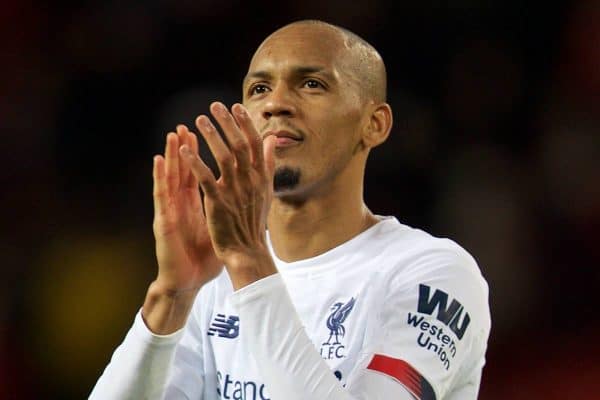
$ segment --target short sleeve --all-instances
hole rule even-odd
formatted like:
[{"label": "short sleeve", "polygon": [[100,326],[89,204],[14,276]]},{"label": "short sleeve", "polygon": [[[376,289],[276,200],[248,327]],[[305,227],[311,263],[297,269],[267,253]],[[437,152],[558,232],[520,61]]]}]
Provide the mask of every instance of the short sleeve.
[{"label": "short sleeve", "polygon": [[381,374],[401,384],[419,400],[441,399],[451,395],[453,391],[458,390],[471,394],[462,399],[476,399],[490,325],[487,285],[472,257],[459,248],[449,247],[429,250],[414,258],[408,267],[390,276],[384,300],[381,307],[379,323],[381,327],[380,342],[376,344],[373,355],[366,367],[369,372]]}]

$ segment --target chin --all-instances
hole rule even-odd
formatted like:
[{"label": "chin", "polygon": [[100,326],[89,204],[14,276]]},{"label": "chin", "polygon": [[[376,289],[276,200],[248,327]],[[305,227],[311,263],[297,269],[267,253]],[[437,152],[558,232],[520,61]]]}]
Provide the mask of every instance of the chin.
[{"label": "chin", "polygon": [[299,185],[301,181],[301,172],[299,168],[288,166],[278,166],[275,171],[273,182],[274,193],[294,191]]}]

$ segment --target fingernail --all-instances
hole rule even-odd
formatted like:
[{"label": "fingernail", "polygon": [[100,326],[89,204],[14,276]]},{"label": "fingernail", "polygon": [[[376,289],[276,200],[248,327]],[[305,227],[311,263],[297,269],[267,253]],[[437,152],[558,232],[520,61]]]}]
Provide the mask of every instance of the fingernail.
[{"label": "fingernail", "polygon": [[244,117],[246,114],[245,110],[243,106],[237,103],[233,110],[236,114],[237,115],[241,117]]},{"label": "fingernail", "polygon": [[199,118],[199,122],[203,127],[207,128],[211,127],[210,126],[208,118]]},{"label": "fingernail", "polygon": [[219,114],[224,115],[227,113],[227,108],[221,103],[217,103],[216,106],[216,110]]},{"label": "fingernail", "polygon": [[180,148],[180,152],[184,155],[188,157],[192,156],[191,150],[190,149],[188,145],[182,145]]}]

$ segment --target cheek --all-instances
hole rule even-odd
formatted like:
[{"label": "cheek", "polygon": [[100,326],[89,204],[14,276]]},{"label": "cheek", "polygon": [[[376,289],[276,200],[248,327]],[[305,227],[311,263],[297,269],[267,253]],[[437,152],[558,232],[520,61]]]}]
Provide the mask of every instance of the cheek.
[{"label": "cheek", "polygon": [[324,132],[327,140],[335,142],[337,146],[343,148],[354,147],[360,138],[361,124],[361,114],[358,110],[345,108],[340,107],[339,111],[332,114],[325,122],[328,131]]},{"label": "cheek", "polygon": [[352,97],[348,99],[344,107],[340,108],[343,110],[342,115],[343,120],[348,124],[355,126],[357,128],[362,118],[365,106],[358,98]]},{"label": "cheek", "polygon": [[340,100],[333,105],[329,104],[319,108],[321,112],[317,113],[313,113],[311,120],[311,125],[317,128],[319,138],[325,140],[339,140],[343,138],[349,139],[359,131],[362,115],[362,109],[357,106],[352,100],[344,102]]}]

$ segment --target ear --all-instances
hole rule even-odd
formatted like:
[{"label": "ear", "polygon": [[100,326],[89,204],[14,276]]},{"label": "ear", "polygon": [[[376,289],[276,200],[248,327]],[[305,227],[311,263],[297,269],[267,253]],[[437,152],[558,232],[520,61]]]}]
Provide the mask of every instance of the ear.
[{"label": "ear", "polygon": [[365,148],[369,149],[377,146],[385,141],[389,135],[393,123],[393,119],[391,107],[386,103],[379,103],[381,104],[372,105],[373,109],[371,113],[362,137],[362,142]]}]

